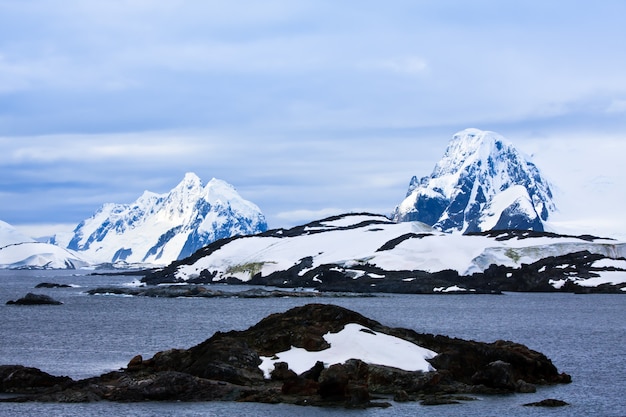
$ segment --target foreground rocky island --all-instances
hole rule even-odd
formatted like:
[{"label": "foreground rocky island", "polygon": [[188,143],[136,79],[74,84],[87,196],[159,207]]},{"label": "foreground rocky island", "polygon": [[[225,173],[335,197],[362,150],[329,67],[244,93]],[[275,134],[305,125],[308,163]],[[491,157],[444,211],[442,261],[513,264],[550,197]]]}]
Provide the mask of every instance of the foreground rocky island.
[{"label": "foreground rocky island", "polygon": [[52,376],[37,369],[14,365],[0,366],[0,392],[16,396],[4,395],[2,401],[90,402],[104,400],[122,402],[151,401],[238,401],[348,407],[388,406],[390,401],[421,401],[425,404],[439,404],[470,400],[474,394],[497,394],[517,392],[535,392],[537,386],[571,382],[569,375],[560,373],[546,356],[517,343],[502,340],[491,343],[461,340],[438,335],[421,334],[409,329],[391,328],[343,307],[321,304],[310,304],[270,315],[245,331],[218,332],[205,341],[189,349],[173,349],[157,353],[151,358],[133,357],[125,369],[78,381],[66,377]]}]

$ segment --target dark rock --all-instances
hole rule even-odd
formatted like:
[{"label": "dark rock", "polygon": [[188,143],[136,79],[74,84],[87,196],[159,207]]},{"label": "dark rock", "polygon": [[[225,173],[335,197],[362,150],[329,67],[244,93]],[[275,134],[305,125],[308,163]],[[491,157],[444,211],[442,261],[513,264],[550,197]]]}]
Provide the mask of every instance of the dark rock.
[{"label": "dark rock", "polygon": [[298,376],[295,372],[288,368],[288,364],[284,362],[278,362],[274,364],[274,370],[270,373],[272,381],[273,380],[283,381],[296,378]]},{"label": "dark rock", "polygon": [[426,406],[448,405],[453,404],[460,404],[460,402],[454,399],[447,397],[439,397],[435,396],[433,397],[429,397],[421,401],[420,404]]},{"label": "dark rock", "polygon": [[528,383],[522,380],[518,380],[516,384],[516,392],[523,393],[532,393],[536,392],[537,389],[535,385],[531,384]]},{"label": "dark rock", "polygon": [[558,407],[570,405],[566,402],[561,400],[555,399],[544,399],[544,400],[538,402],[528,403],[523,405],[526,406],[547,407]]},{"label": "dark rock", "polygon": [[513,379],[513,373],[511,364],[500,360],[489,363],[484,369],[483,369],[475,373],[471,378],[472,383],[475,385],[484,385],[490,388],[501,389],[507,391],[514,391],[517,385]]},{"label": "dark rock", "polygon": [[0,365],[0,392],[9,393],[22,393],[33,392],[43,388],[49,388],[57,386],[62,386],[72,382],[71,378],[63,376],[54,376],[35,368],[18,365]]},{"label": "dark rock", "polygon": [[129,362],[127,366],[127,370],[131,371],[140,369],[143,362],[143,359],[141,355],[136,355],[136,356],[132,358]]},{"label": "dark rock", "polygon": [[29,293],[23,297],[15,301],[11,300],[6,303],[8,305],[59,305],[63,304],[63,303],[52,298],[46,295]]},{"label": "dark rock", "polygon": [[304,378],[309,379],[314,381],[318,381],[322,371],[325,369],[324,363],[320,361],[317,361],[315,365],[310,369],[309,370],[304,372],[301,376]]},{"label": "dark rock", "polygon": [[410,398],[407,392],[403,390],[399,390],[394,393],[394,395],[393,400],[396,402],[406,402],[410,401]]},{"label": "dark rock", "polygon": [[38,284],[34,287],[37,288],[71,288],[71,286],[66,284],[50,283],[45,282]]},{"label": "dark rock", "polygon": [[287,395],[306,396],[314,396],[318,394],[319,390],[319,383],[313,380],[297,376],[292,378],[285,380],[281,388],[282,393]]},{"label": "dark rock", "polygon": [[188,284],[184,285],[166,285],[154,287],[122,287],[116,286],[100,287],[86,291],[89,295],[106,294],[168,298],[190,297],[205,298],[282,298],[287,297],[310,298],[328,298],[351,297],[373,297],[376,295],[370,294],[364,294],[352,292],[345,293],[290,290],[269,290],[258,288],[250,289],[242,291],[226,291],[211,289],[206,286],[194,284]]}]

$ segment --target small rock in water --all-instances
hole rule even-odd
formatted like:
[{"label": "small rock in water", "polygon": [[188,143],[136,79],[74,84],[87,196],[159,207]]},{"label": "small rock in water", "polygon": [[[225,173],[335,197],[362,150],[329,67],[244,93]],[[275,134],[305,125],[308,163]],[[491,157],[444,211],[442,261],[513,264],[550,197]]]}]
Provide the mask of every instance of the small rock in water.
[{"label": "small rock in water", "polygon": [[71,288],[71,286],[66,284],[65,284],[64,284],[43,282],[35,286],[35,288]]},{"label": "small rock in water", "polygon": [[8,305],[59,305],[63,304],[63,303],[52,298],[46,295],[40,294],[28,293],[27,295],[17,300],[11,300],[6,303]]},{"label": "small rock in water", "polygon": [[555,399],[544,399],[544,400],[537,402],[524,404],[524,406],[549,407],[559,407],[569,405],[567,402],[561,400]]}]

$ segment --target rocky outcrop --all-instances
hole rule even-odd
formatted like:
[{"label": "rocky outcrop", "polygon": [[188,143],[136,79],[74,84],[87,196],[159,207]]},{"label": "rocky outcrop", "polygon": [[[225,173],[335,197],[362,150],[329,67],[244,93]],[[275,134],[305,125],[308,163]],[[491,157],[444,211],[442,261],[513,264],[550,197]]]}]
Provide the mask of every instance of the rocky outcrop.
[{"label": "rocky outcrop", "polygon": [[550,407],[550,408],[566,406],[569,405],[567,402],[561,400],[555,399],[547,399],[536,402],[524,404],[524,406],[545,407]]},{"label": "rocky outcrop", "polygon": [[254,288],[241,291],[225,291],[211,288],[207,286],[192,284],[180,285],[144,286],[135,288],[116,286],[104,287],[100,287],[86,291],[91,295],[123,295],[168,298],[188,297],[203,298],[282,298],[287,297],[310,298],[329,298],[352,297],[375,297],[375,295],[370,293],[340,292],[324,292],[301,290],[268,290],[261,288]]},{"label": "rocky outcrop", "polygon": [[41,283],[36,285],[35,288],[71,288],[71,285],[65,284],[53,283],[43,282]]},{"label": "rocky outcrop", "polygon": [[41,294],[28,293],[23,297],[16,300],[11,300],[6,303],[8,305],[60,305],[64,303],[56,300],[49,296]]},{"label": "rocky outcrop", "polygon": [[[119,401],[247,401],[309,405],[335,405],[355,408],[390,405],[386,400],[411,401],[419,400],[426,404],[458,402],[468,398],[462,394],[488,394],[518,392],[528,392],[528,387],[572,381],[568,375],[560,373],[545,355],[512,342],[483,343],[421,333],[406,329],[388,327],[348,309],[332,305],[311,304],[268,316],[245,331],[218,332],[202,343],[189,349],[175,349],[159,352],[151,358],[133,357],[125,369],[80,381],[73,381],[63,377],[53,377],[32,369],[28,374],[38,378],[8,378],[4,375],[19,367],[0,367],[1,391],[26,394],[1,401],[56,401],[67,402],[100,400]],[[293,347],[320,352],[330,347],[324,336],[329,333],[336,333],[352,322],[365,327],[372,333],[377,332],[403,339],[439,353],[429,361],[435,369],[431,371],[407,371],[392,367],[367,363],[357,358],[325,366],[322,362],[318,362],[308,370],[298,374],[285,362],[276,362],[268,378],[260,368],[261,357],[272,357]]]},{"label": "rocky outcrop", "polygon": [[0,365],[0,392],[7,393],[21,393],[36,392],[42,389],[46,389],[55,387],[63,386],[73,381],[68,377],[63,377],[53,376],[38,369],[19,365]]}]

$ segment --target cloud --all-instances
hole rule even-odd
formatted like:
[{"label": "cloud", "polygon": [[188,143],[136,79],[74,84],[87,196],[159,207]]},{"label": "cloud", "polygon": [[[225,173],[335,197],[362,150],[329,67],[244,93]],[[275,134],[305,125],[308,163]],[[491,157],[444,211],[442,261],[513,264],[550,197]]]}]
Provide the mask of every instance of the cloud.
[{"label": "cloud", "polygon": [[417,57],[407,57],[405,58],[391,59],[382,61],[374,65],[376,67],[398,73],[409,74],[421,74],[425,73],[428,69],[428,64],[424,59]]},{"label": "cloud", "polygon": [[606,110],[607,113],[626,113],[626,99],[613,99]]},{"label": "cloud", "polygon": [[323,208],[325,209],[315,210],[301,209],[277,213],[275,217],[289,224],[301,224],[304,222],[310,221],[312,219],[319,219],[336,215],[346,212],[341,209],[337,208]]},{"label": "cloud", "polygon": [[626,12],[626,3],[608,0],[601,6],[570,7],[564,2],[549,3],[532,0],[522,3],[395,0],[391,5],[373,1],[351,2],[270,0],[231,2],[178,0],[174,2],[68,0],[62,8],[55,0],[0,2],[0,161],[0,187],[13,204],[0,208],[0,219],[23,222],[70,223],[88,217],[102,202],[130,202],[146,189],[166,193],[190,170],[207,181],[214,176],[230,182],[246,197],[259,205],[275,227],[294,219],[358,207],[389,212],[404,194],[410,177],[429,174],[452,134],[471,125],[499,132],[516,140],[509,132],[538,132],[550,138],[554,132],[609,130],[623,134],[626,57],[622,52],[626,29],[620,20]]}]

